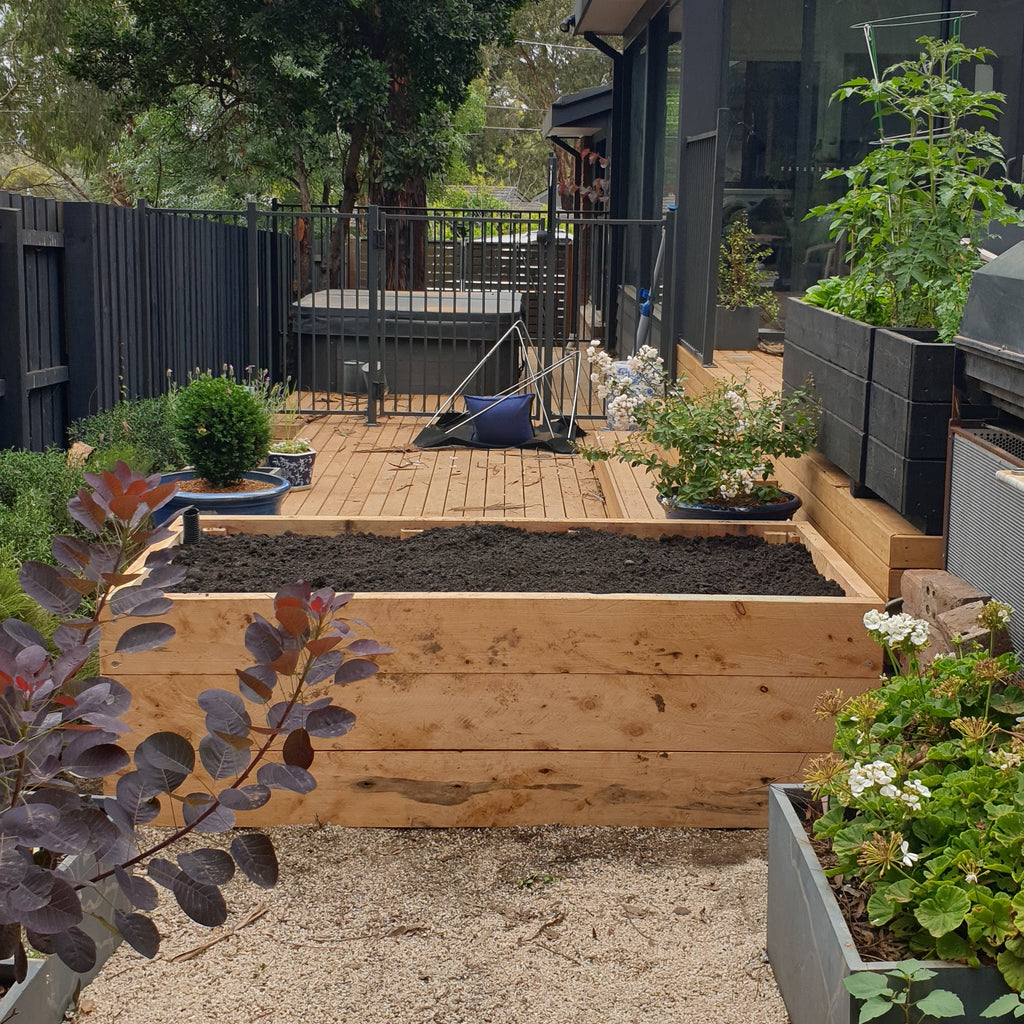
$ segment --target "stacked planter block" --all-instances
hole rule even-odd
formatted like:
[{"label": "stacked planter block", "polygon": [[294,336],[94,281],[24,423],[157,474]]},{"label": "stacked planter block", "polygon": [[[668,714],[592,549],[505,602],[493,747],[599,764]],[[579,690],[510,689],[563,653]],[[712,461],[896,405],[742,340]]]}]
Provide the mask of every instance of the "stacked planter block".
[{"label": "stacked planter block", "polygon": [[929,534],[941,533],[945,490],[947,439],[953,391],[956,350],[951,346],[880,328],[875,330],[868,415],[868,432],[863,483],[890,505]]},{"label": "stacked planter block", "polygon": [[791,299],[788,309],[783,379],[788,392],[812,380],[812,390],[822,407],[818,450],[850,478],[852,492],[873,493],[928,535],[942,533],[948,425],[951,418],[956,348],[932,341],[935,332],[906,332],[874,327]]},{"label": "stacked planter block", "polygon": [[864,481],[871,372],[875,328],[855,320],[790,299],[787,306],[785,349],[783,367],[783,391],[789,392],[810,385],[811,393],[822,403],[817,450],[849,477],[854,489]]}]

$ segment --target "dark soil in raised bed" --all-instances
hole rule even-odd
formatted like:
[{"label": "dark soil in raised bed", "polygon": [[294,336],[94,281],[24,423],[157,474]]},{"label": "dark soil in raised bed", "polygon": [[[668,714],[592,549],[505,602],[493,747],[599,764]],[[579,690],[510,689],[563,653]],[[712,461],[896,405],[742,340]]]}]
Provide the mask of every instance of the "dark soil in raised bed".
[{"label": "dark soil in raised bed", "polygon": [[320,538],[289,533],[273,537],[257,535],[205,536],[199,543],[182,548],[176,563],[187,566],[187,578],[178,589],[187,592],[272,592],[299,581],[344,592],[544,592],[774,595],[785,596],[844,596],[841,587],[819,575],[807,550],[800,544],[773,545],[753,537],[639,539],[586,529],[557,533],[533,533],[499,525],[431,529],[404,539],[362,534]]}]

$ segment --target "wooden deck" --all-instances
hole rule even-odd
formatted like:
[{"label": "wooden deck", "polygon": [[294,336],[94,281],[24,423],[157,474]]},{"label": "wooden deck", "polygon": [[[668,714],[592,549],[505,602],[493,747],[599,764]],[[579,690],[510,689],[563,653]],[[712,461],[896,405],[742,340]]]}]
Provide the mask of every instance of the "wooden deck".
[{"label": "wooden deck", "polygon": [[[565,521],[663,519],[652,484],[644,471],[613,462],[592,464],[577,456],[530,449],[480,450],[457,447],[419,450],[412,443],[427,419],[390,412],[374,428],[366,425],[361,415],[302,414],[296,429],[319,451],[312,489],[289,493],[282,510],[286,516],[313,516],[337,519],[387,516],[414,519],[500,520],[505,519]],[[901,574],[906,568],[941,568],[944,564],[944,538],[925,536],[878,499],[853,499],[847,478],[815,452],[796,460],[782,460],[776,468],[780,485],[802,496],[804,504],[796,519],[811,522],[827,541],[882,598],[897,596]],[[694,393],[725,377],[746,377],[772,391],[781,386],[782,359],[759,351],[720,353],[716,366],[704,367],[682,349],[678,358]],[[612,441],[615,436],[598,421],[582,421],[592,439]]]},{"label": "wooden deck", "polygon": [[[829,544],[865,578],[878,594],[886,598],[899,596],[902,571],[911,568],[943,568],[945,564],[945,537],[926,536],[878,499],[855,498],[850,494],[848,477],[815,451],[796,460],[784,459],[776,465],[776,475],[782,487],[800,495],[804,503],[796,518],[812,522]],[[677,355],[678,364],[689,378],[691,390],[698,391],[723,378],[749,376],[753,383],[771,390],[780,389],[782,382],[782,358],[758,351],[716,353],[716,365],[704,367],[687,350],[680,348]]]},{"label": "wooden deck", "polygon": [[370,427],[358,416],[320,415],[300,424],[298,434],[309,439],[318,452],[312,489],[289,493],[283,506],[283,515],[341,518],[381,516],[420,518],[587,520],[609,518],[604,493],[594,466],[578,456],[531,449],[483,450],[458,447],[420,450],[413,447],[413,440],[427,422],[424,418],[394,415],[384,418],[379,426]]}]

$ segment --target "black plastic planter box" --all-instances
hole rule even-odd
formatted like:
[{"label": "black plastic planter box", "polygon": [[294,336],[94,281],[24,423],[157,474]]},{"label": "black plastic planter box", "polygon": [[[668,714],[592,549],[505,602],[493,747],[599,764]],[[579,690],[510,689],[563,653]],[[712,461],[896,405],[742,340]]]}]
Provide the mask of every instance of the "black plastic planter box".
[{"label": "black plastic planter box", "polygon": [[[767,952],[792,1024],[856,1024],[860,1004],[844,989],[843,978],[855,972],[885,973],[901,966],[893,962],[869,962],[862,960],[795,808],[809,799],[801,785],[773,785],[769,787],[769,815]],[[950,990],[960,997],[966,1010],[964,1021],[977,1021],[982,1010],[1010,990],[995,967],[972,968],[953,963],[927,962],[937,976],[914,987],[913,996],[920,999],[931,987]],[[876,1019],[881,1024],[901,1024],[904,1014],[896,1009]]]},{"label": "black plastic planter box", "polygon": [[848,476],[856,487],[863,482],[866,460],[869,397],[875,328],[856,320],[815,307],[796,299],[789,299],[787,305],[786,327],[783,366],[783,390],[789,393],[810,383],[812,392],[821,404],[818,439],[814,447]]},{"label": "black plastic planter box", "polygon": [[868,415],[868,440],[863,484],[929,535],[941,533],[944,507],[948,426],[951,418],[956,354],[955,346],[934,342],[934,332],[900,332],[879,328],[875,332]]}]

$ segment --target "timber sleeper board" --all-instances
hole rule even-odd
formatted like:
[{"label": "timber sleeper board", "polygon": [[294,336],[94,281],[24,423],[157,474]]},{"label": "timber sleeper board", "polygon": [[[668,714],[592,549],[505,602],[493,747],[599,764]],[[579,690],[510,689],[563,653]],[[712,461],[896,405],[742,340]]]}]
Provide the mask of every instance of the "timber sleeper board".
[{"label": "timber sleeper board", "polygon": [[[310,769],[319,781],[316,789],[303,796],[278,790],[262,809],[237,814],[239,827],[321,823],[350,827],[484,827],[557,824],[580,826],[737,828],[766,828],[768,784],[778,781],[802,782],[807,755],[794,753],[619,752],[497,751],[345,751],[319,754]],[[169,808],[153,824],[173,824],[174,807]]]},{"label": "timber sleeper board", "polygon": [[[830,749],[833,736],[832,723],[807,713],[826,685],[816,677],[768,676],[660,675],[556,674],[437,673],[427,667],[419,674],[393,672],[383,657],[376,677],[346,688],[336,698],[357,716],[357,727],[340,741],[318,742],[317,746],[349,751],[476,750],[626,751],[679,750],[718,752],[759,749],[790,753]],[[119,678],[133,682],[132,720],[149,731],[176,730],[196,741],[204,735],[204,717],[196,702],[200,692],[211,687],[210,675],[176,673],[140,676],[122,670]],[[827,686],[853,696],[877,682],[875,677],[829,678]]]}]

